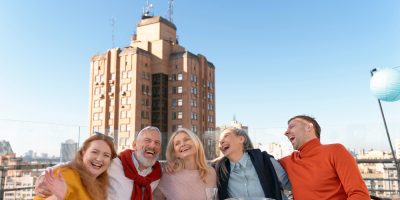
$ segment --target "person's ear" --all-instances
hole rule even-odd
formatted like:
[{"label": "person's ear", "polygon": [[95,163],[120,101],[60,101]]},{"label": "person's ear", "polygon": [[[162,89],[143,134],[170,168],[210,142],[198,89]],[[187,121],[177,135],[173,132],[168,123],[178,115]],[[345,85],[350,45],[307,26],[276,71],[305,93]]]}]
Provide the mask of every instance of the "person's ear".
[{"label": "person's ear", "polygon": [[244,144],[245,140],[245,137],[243,136],[239,136],[239,139],[240,143]]},{"label": "person's ear", "polygon": [[306,131],[312,131],[313,129],[313,124],[311,123],[307,123],[306,126]]},{"label": "person's ear", "polygon": [[132,148],[135,152],[137,149],[137,142],[134,140],[132,143]]}]

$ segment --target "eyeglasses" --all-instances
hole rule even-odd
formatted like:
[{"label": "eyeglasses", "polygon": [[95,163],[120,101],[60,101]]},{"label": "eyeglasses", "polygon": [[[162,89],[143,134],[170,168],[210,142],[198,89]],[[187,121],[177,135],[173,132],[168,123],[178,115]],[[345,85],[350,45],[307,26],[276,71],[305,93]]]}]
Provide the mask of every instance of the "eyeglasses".
[{"label": "eyeglasses", "polygon": [[110,140],[108,141],[114,142],[114,138],[108,135],[106,135],[100,132],[95,131],[94,134],[95,132],[96,136],[98,136],[102,138],[103,139]]}]

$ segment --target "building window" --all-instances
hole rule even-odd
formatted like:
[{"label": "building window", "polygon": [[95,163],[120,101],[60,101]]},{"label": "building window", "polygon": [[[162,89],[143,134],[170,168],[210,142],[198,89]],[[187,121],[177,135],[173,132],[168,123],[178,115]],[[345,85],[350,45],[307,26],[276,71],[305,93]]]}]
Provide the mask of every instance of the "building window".
[{"label": "building window", "polygon": [[208,118],[208,122],[213,122],[213,116],[210,116],[209,114]]},{"label": "building window", "polygon": [[195,74],[191,74],[191,81],[195,83],[197,83],[197,76]]},{"label": "building window", "polygon": [[193,107],[197,107],[197,100],[196,99],[192,99],[191,102],[191,106]]},{"label": "building window", "polygon": [[119,144],[121,145],[125,145],[126,141],[126,138],[124,137],[120,137],[119,140]]},{"label": "building window", "polygon": [[127,89],[127,84],[122,84],[121,87],[121,91],[126,91]]},{"label": "building window", "polygon": [[172,107],[176,107],[177,105],[177,100],[176,99],[172,99]]},{"label": "building window", "polygon": [[121,120],[122,119],[126,118],[126,113],[127,115],[126,111],[121,111],[120,116]]},{"label": "building window", "polygon": [[95,94],[97,95],[101,94],[101,88],[95,88]]},{"label": "building window", "polygon": [[146,73],[143,71],[141,74],[141,78],[144,79],[146,79]]},{"label": "building window", "polygon": [[173,81],[177,80],[176,79],[176,74],[172,74],[169,79]]},{"label": "building window", "polygon": [[173,120],[177,119],[177,113],[175,112],[172,113],[172,118]]},{"label": "building window", "polygon": [[192,125],[192,131],[195,133],[197,133],[197,126],[196,125]]},{"label": "building window", "polygon": [[172,107],[181,106],[183,105],[183,100],[181,99],[172,99]]},{"label": "building window", "polygon": [[141,90],[142,94],[146,94],[146,86],[142,84],[141,86]]},{"label": "building window", "polygon": [[191,115],[191,119],[193,120],[197,120],[197,113],[196,112],[192,112]]},{"label": "building window", "polygon": [[183,87],[182,86],[178,86],[177,89],[177,93],[181,94],[183,91]]},{"label": "building window", "polygon": [[177,86],[179,87],[173,87],[173,93],[176,94],[176,93],[181,94],[183,91],[183,87],[181,86]]},{"label": "building window", "polygon": [[172,127],[171,131],[174,132],[176,131],[177,127],[176,125],[172,125]]},{"label": "building window", "polygon": [[183,80],[183,74],[179,73],[177,75],[177,80]]},{"label": "building window", "polygon": [[93,116],[93,120],[98,120],[99,118],[99,113],[94,113]]},{"label": "building window", "polygon": [[125,124],[121,124],[120,126],[120,130],[121,132],[125,132],[127,129],[127,125]]},{"label": "building window", "polygon": [[181,111],[177,113],[177,117],[178,119],[182,119],[183,117],[183,113]]},{"label": "building window", "polygon": [[209,111],[213,110],[213,104],[208,104],[208,110],[211,110]]},{"label": "building window", "polygon": [[95,108],[100,107],[100,101],[98,100],[94,100],[94,106]]},{"label": "building window", "polygon": [[192,87],[191,90],[192,94],[197,95],[197,88],[196,87]]},{"label": "building window", "polygon": [[121,98],[121,103],[122,105],[126,105],[127,103],[127,99],[128,98],[125,97]]},{"label": "building window", "polygon": [[127,72],[123,71],[122,73],[122,77],[123,79],[127,78]]}]

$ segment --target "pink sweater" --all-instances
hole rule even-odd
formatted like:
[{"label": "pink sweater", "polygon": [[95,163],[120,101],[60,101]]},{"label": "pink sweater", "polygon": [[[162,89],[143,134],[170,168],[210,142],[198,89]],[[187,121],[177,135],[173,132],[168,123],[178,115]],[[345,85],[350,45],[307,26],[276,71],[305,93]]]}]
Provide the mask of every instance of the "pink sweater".
[{"label": "pink sweater", "polygon": [[176,174],[168,175],[167,173],[163,173],[161,179],[157,188],[153,193],[153,199],[158,200],[164,199],[173,200],[206,200],[206,194],[205,192],[206,188],[216,188],[216,172],[212,167],[208,167],[210,172],[207,177],[207,184],[202,181],[197,170],[187,170],[185,169],[175,173]]}]

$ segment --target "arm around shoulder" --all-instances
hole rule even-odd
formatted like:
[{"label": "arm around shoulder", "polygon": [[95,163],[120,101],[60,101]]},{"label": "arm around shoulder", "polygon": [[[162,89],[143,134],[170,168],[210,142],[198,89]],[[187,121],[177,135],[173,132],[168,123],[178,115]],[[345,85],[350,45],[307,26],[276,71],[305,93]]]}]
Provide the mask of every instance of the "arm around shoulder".
[{"label": "arm around shoulder", "polygon": [[166,198],[159,188],[156,188],[153,192],[153,196],[152,196],[154,200],[166,200]]}]

